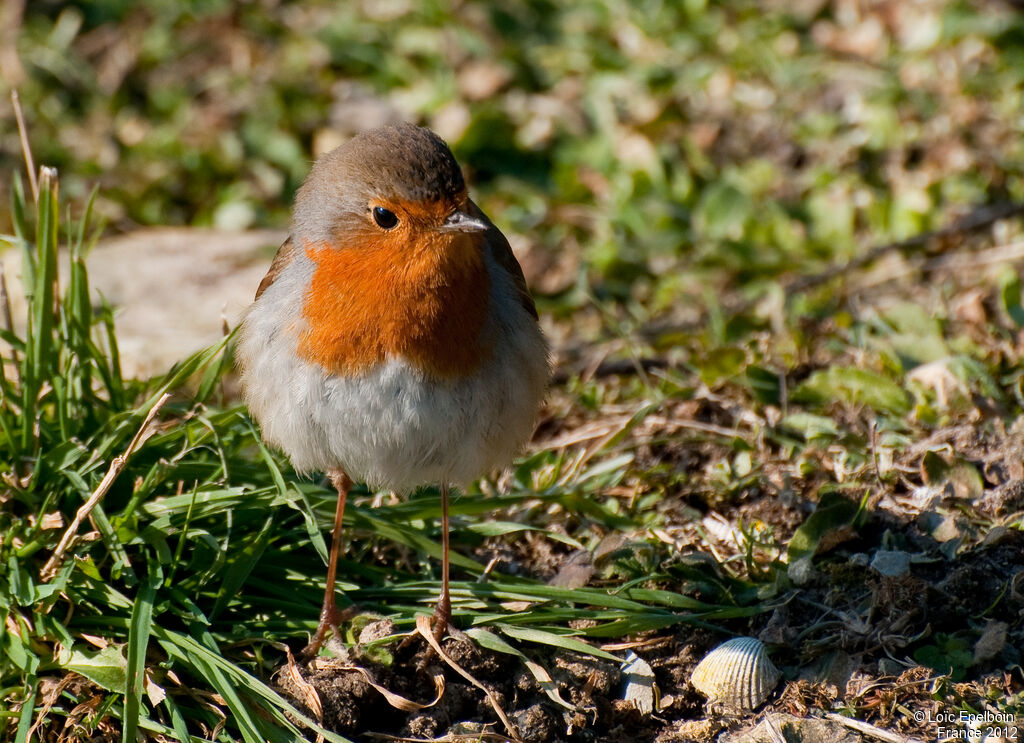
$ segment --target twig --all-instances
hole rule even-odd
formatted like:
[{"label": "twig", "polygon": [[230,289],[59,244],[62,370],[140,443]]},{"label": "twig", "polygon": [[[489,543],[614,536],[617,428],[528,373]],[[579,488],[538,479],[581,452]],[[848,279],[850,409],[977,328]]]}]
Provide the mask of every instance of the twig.
[{"label": "twig", "polygon": [[920,739],[889,732],[868,723],[848,718],[838,714],[832,713],[826,713],[825,716],[828,719],[843,725],[864,735],[889,743],[924,743]]},{"label": "twig", "polygon": [[416,621],[416,628],[419,633],[436,653],[443,660],[454,670],[476,687],[485,693],[491,706],[505,727],[512,739],[518,742],[522,740],[517,733],[516,729],[501,708],[493,693],[446,654],[433,634],[429,616],[419,615]]},{"label": "twig", "polygon": [[921,267],[921,271],[926,272],[941,270],[957,270],[973,268],[996,263],[1009,262],[1024,259],[1024,241],[1016,241],[979,251],[969,256],[955,255],[942,255],[925,262]]},{"label": "twig", "polygon": [[880,487],[883,486],[879,463],[879,457],[877,449],[877,422],[872,419],[869,430],[869,444],[872,457],[873,468],[876,481]]},{"label": "twig", "polygon": [[142,424],[134,436],[123,454],[115,457],[112,461],[105,476],[83,506],[79,508],[72,522],[66,530],[54,552],[41,571],[40,576],[45,583],[56,575],[64,559],[64,554],[75,537],[78,529],[112,485],[126,465],[128,460],[141,444],[145,433],[160,410],[171,397],[170,393],[165,393],[150,410]]},{"label": "twig", "polygon": [[38,203],[39,195],[39,190],[35,167],[19,97],[17,90],[11,90],[11,98],[17,123],[21,145],[30,182],[34,202]]},{"label": "twig", "polygon": [[905,454],[910,458],[921,456],[931,449],[946,444],[951,439],[964,434],[974,434],[977,428],[968,424],[955,426],[940,429],[926,438],[919,441],[908,447],[904,450]]},{"label": "twig", "polygon": [[691,419],[671,419],[666,421],[666,424],[674,425],[680,428],[687,429],[710,434],[726,438],[733,439],[740,437],[742,433],[737,427],[732,429]]}]

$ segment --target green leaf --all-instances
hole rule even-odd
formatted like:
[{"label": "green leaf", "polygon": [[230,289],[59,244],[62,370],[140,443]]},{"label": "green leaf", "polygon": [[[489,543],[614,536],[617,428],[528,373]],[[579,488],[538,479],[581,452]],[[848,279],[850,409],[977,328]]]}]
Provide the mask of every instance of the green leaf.
[{"label": "green leaf", "polygon": [[125,693],[127,677],[127,661],[119,646],[111,644],[97,652],[91,653],[76,649],[66,650],[57,657],[57,663],[60,668],[81,674],[106,690],[119,693]]},{"label": "green leaf", "polygon": [[22,705],[18,720],[18,725],[15,737],[15,743],[29,743],[28,738],[28,733],[31,728],[35,710],[35,701],[38,689],[38,682],[34,679],[29,679],[24,697],[25,701]]},{"label": "green leaf", "polygon": [[941,674],[949,674],[952,680],[957,681],[964,679],[968,668],[973,664],[973,654],[967,641],[964,637],[942,633],[935,633],[935,643],[918,648],[913,654],[914,659],[922,665],[930,668]]},{"label": "green leaf", "polygon": [[890,346],[904,359],[904,365],[911,367],[923,363],[935,361],[949,355],[949,347],[942,333],[942,325],[932,312],[917,303],[909,302],[899,302],[887,309],[882,318],[878,318],[873,324],[885,340],[880,340],[881,347]]},{"label": "green leaf", "polygon": [[3,655],[17,668],[29,675],[34,674],[38,668],[40,663],[39,658],[31,648],[27,639],[28,629],[23,622],[17,621],[18,631],[14,632],[9,628],[5,629],[2,634],[5,649]]},{"label": "green leaf", "polygon": [[752,204],[748,196],[731,184],[719,181],[713,184],[706,189],[695,212],[695,217],[698,227],[711,239],[721,239],[725,238],[737,240],[743,236],[745,223],[752,213]]},{"label": "green leaf", "polygon": [[76,567],[79,569],[89,577],[97,581],[102,581],[102,577],[90,554],[82,557],[76,555],[74,559]]},{"label": "green leaf", "polygon": [[235,717],[246,740],[260,741],[259,724],[247,705],[243,705],[239,692],[245,692],[259,699],[263,708],[270,713],[277,722],[287,729],[296,730],[289,717],[299,721],[305,726],[333,743],[353,743],[344,737],[325,729],[299,710],[264,683],[189,636],[160,627],[154,627],[153,633],[168,654],[187,667],[193,668],[210,683],[225,698]]},{"label": "green leaf", "polygon": [[146,653],[150,637],[153,607],[158,587],[162,581],[162,573],[158,565],[154,562],[151,574],[143,585],[134,603],[129,626],[126,681],[124,689],[125,701],[123,724],[123,740],[135,741],[142,707],[141,700],[144,684]]},{"label": "green leaf", "polygon": [[186,721],[182,713],[175,702],[172,695],[167,695],[161,702],[167,709],[170,716],[175,736],[182,743],[191,743],[192,737],[189,735]]},{"label": "green leaf", "polygon": [[812,558],[823,546],[829,546],[835,542],[837,537],[842,538],[842,532],[850,532],[851,537],[856,516],[860,513],[861,505],[834,491],[827,491],[822,494],[815,510],[796,531],[790,541],[788,549],[788,561],[791,566],[802,558]]},{"label": "green leaf", "polygon": [[1001,272],[999,277],[1000,289],[1000,299],[1003,309],[1018,327],[1024,327],[1024,308],[1021,303],[1021,281],[1018,273],[1010,267]]},{"label": "green leaf", "polygon": [[469,629],[465,632],[482,647],[494,651],[513,655],[519,658],[527,667],[541,688],[552,701],[570,710],[575,709],[573,705],[565,701],[560,695],[558,685],[554,683],[547,671],[539,664],[533,661],[520,651],[490,631],[479,627]]},{"label": "green leaf", "polygon": [[981,497],[984,492],[984,481],[980,473],[974,465],[956,456],[950,462],[934,451],[928,451],[923,458],[921,467],[927,484],[934,485],[946,485],[951,486],[955,497],[965,499],[970,501]]},{"label": "green leaf", "polygon": [[746,360],[746,354],[742,349],[729,347],[710,349],[698,363],[701,379],[709,386],[714,386],[722,382],[737,381],[742,381],[740,376],[743,371]]},{"label": "green leaf", "polygon": [[462,528],[486,537],[491,537],[524,531],[532,531],[539,532],[552,539],[572,546],[578,549],[585,549],[579,541],[561,533],[515,522],[503,521],[481,521],[467,524]]},{"label": "green leaf", "polygon": [[558,647],[562,649],[581,653],[621,663],[621,658],[595,647],[572,636],[558,634],[534,628],[522,627],[506,624],[497,624],[496,626],[504,634],[515,639]]},{"label": "green leaf", "polygon": [[241,588],[263,554],[274,532],[275,519],[272,515],[267,517],[261,529],[253,538],[249,539],[245,547],[228,560],[227,569],[223,572],[222,582],[213,608],[209,614],[211,619],[220,613],[230,601],[236,598]]},{"label": "green leaf", "polygon": [[911,409],[911,399],[907,392],[890,379],[874,371],[852,367],[834,366],[814,373],[793,391],[791,399],[796,402],[824,405],[836,402],[852,405],[865,405],[877,411],[903,415]]},{"label": "green leaf", "polygon": [[745,371],[746,383],[757,400],[763,404],[770,405],[778,405],[781,400],[781,386],[780,375],[775,371],[756,365],[749,365]]},{"label": "green leaf", "polygon": [[513,655],[525,659],[525,655],[519,650],[489,630],[482,627],[473,627],[466,630],[465,633],[477,642],[480,646],[492,651]]},{"label": "green leaf", "polygon": [[782,419],[781,426],[800,435],[808,442],[818,438],[832,438],[839,435],[839,427],[833,419],[825,416],[802,412],[798,412],[789,415]]}]

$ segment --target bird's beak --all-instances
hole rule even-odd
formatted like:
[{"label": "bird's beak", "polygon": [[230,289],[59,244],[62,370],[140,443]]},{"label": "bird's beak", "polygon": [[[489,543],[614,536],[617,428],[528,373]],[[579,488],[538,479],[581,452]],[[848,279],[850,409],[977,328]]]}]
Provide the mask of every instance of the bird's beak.
[{"label": "bird's beak", "polygon": [[471,216],[465,212],[460,210],[456,210],[446,218],[441,228],[444,231],[473,233],[472,232],[484,232],[489,228],[485,221]]}]

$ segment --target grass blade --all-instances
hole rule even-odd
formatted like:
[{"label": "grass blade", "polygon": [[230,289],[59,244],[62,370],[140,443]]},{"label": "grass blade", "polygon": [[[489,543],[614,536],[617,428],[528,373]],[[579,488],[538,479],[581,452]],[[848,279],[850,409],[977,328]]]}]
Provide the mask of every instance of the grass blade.
[{"label": "grass blade", "polygon": [[621,662],[621,658],[595,647],[572,636],[557,634],[534,628],[521,627],[498,623],[497,627],[504,634],[512,638],[524,641],[550,645],[566,650],[582,653],[617,662]]},{"label": "grass blade", "polygon": [[127,654],[127,671],[123,727],[124,741],[135,741],[141,712],[141,699],[143,692],[146,654],[150,636],[154,600],[162,577],[160,569],[156,566],[140,590],[133,607],[129,627]]},{"label": "grass blade", "polygon": [[37,694],[38,686],[38,680],[32,679],[29,683],[25,701],[22,705],[20,712],[18,725],[15,737],[15,743],[28,743],[28,735],[32,725],[35,706],[34,702]]}]

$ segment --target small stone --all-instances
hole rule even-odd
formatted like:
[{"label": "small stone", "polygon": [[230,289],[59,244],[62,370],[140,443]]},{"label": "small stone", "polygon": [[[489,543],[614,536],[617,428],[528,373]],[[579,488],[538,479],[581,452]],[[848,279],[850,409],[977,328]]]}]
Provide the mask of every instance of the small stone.
[{"label": "small stone", "polygon": [[624,676],[625,684],[623,699],[645,715],[650,714],[657,709],[658,696],[654,673],[650,665],[646,661],[630,651],[621,668]]},{"label": "small stone", "polygon": [[798,587],[804,587],[810,585],[817,575],[817,571],[814,569],[811,556],[807,555],[796,560],[788,566],[787,573],[790,580]]},{"label": "small stone", "polygon": [[894,660],[887,658],[883,658],[878,661],[878,674],[885,676],[899,676],[906,668],[900,663]]},{"label": "small stone", "polygon": [[910,554],[906,552],[897,550],[879,550],[871,561],[870,566],[873,570],[886,577],[894,578],[906,575],[909,573],[911,558]]},{"label": "small stone", "polygon": [[1008,624],[1000,621],[989,621],[981,636],[975,644],[973,654],[973,660],[976,665],[995,659],[1006,647]]},{"label": "small stone", "polygon": [[365,645],[382,638],[395,634],[395,623],[389,618],[384,618],[368,623],[361,631],[358,638],[359,645]]}]

